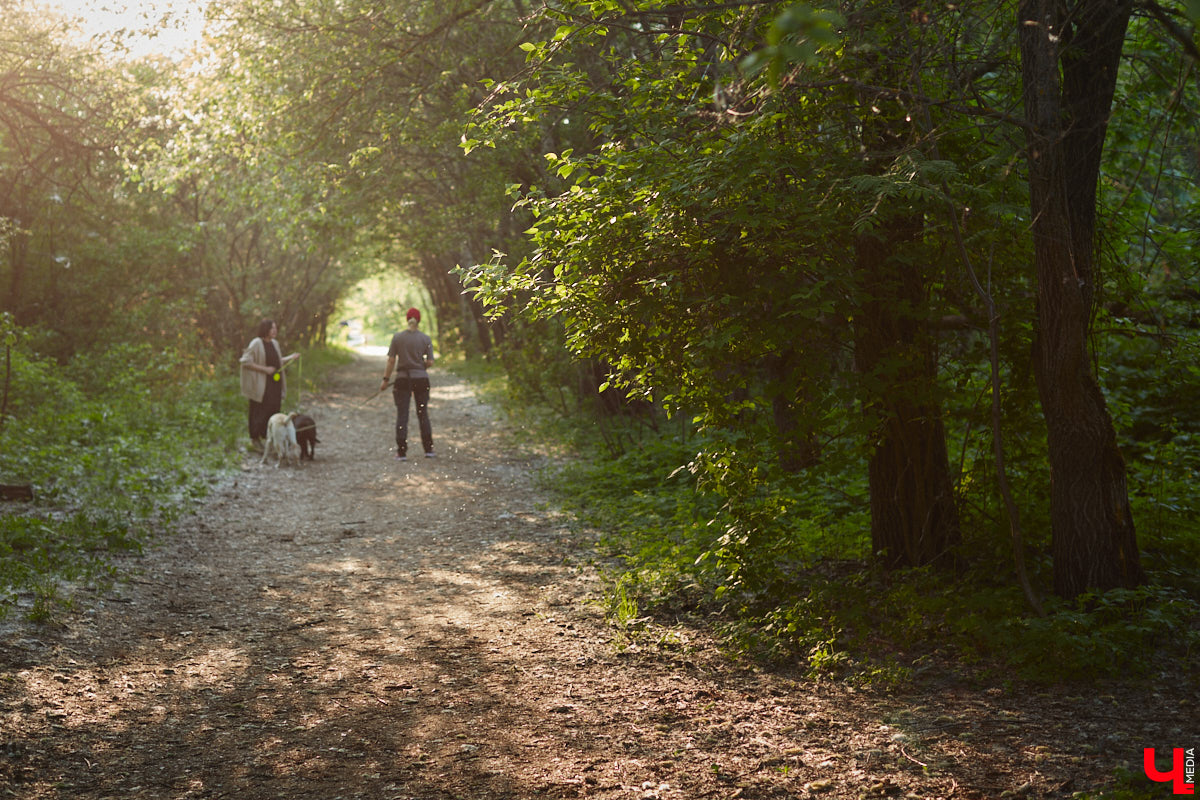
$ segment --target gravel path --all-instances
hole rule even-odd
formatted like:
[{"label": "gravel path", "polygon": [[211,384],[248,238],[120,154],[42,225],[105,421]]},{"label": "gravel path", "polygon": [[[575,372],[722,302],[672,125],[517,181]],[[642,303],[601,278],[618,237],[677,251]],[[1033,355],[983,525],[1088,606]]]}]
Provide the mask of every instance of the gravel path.
[{"label": "gravel path", "polygon": [[248,455],[242,471],[171,537],[129,565],[135,577],[104,593],[81,597],[81,611],[57,629],[16,626],[0,634],[0,798],[280,798],[509,799],[551,797],[636,798],[938,797],[1063,796],[1107,780],[1116,764],[1140,767],[1141,749],[1197,729],[1177,696],[1149,692],[1131,697],[1015,694],[1007,689],[943,684],[901,697],[803,681],[729,662],[698,629],[676,623],[629,641],[604,624],[593,598],[597,583],[585,553],[530,481],[537,460],[514,451],[501,423],[461,379],[436,370],[431,408],[438,459],[392,460],[392,406],[387,395],[362,402],[377,387],[383,359],[366,355],[337,373],[327,393],[304,402],[321,436],[314,463],[276,468]]}]

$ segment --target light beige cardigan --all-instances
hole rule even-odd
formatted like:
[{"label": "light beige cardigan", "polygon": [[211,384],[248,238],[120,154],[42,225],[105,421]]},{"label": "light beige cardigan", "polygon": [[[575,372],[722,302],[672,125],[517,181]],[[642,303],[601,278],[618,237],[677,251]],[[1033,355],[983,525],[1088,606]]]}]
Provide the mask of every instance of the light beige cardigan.
[{"label": "light beige cardigan", "polygon": [[[262,372],[244,368],[249,363],[266,366],[266,357],[265,344],[261,338],[256,337],[248,345],[239,360],[241,365],[241,393],[245,397],[256,402],[261,402],[266,388],[268,376]],[[280,367],[280,374],[281,385],[281,398],[286,396],[286,376]],[[282,355],[277,341],[272,338],[271,342],[282,364]]]}]

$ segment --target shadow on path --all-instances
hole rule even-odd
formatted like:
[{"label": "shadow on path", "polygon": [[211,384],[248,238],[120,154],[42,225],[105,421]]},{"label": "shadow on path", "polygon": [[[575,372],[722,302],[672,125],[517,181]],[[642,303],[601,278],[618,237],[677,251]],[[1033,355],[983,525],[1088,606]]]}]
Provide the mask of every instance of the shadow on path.
[{"label": "shadow on path", "polygon": [[0,798],[321,798],[601,798],[934,797],[1063,796],[1104,779],[1116,763],[1137,762],[1143,745],[1183,746],[1160,738],[1166,726],[1187,721],[1165,702],[1130,713],[1103,699],[1055,696],[1051,715],[1034,713],[1049,700],[949,686],[932,696],[889,697],[806,683],[728,663],[699,632],[679,627],[671,638],[619,650],[588,597],[596,581],[567,529],[530,484],[532,459],[513,452],[495,415],[455,376],[435,373],[431,412],[438,459],[392,460],[393,408],[387,395],[363,402],[377,386],[383,358],[365,355],[338,373],[330,389],[305,403],[322,438],[313,463],[275,468],[247,455],[242,472],[166,541],[129,566],[137,576],[103,596],[85,598],[85,609],[60,632],[26,628],[0,640]]}]

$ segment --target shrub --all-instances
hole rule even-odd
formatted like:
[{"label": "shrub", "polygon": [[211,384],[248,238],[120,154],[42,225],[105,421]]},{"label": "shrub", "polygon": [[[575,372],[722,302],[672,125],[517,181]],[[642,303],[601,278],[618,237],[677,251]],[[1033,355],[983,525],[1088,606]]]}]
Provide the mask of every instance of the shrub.
[{"label": "shrub", "polygon": [[64,366],[38,355],[27,345],[38,337],[8,326],[7,414],[0,421],[0,482],[33,484],[37,499],[31,507],[14,507],[0,517],[0,616],[24,595],[34,595],[33,616],[49,614],[60,580],[98,580],[108,575],[108,557],[115,552],[139,549],[156,528],[167,525],[205,495],[216,472],[229,466],[244,410],[233,381],[226,377],[218,381],[210,368],[191,356],[153,347],[150,343],[112,343],[103,353],[83,354]]}]

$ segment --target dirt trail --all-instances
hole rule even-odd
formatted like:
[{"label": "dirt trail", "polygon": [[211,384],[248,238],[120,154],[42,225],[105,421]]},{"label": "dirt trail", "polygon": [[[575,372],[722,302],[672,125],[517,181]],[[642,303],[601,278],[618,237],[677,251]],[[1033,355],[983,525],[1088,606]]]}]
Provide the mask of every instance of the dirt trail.
[{"label": "dirt trail", "polygon": [[1104,780],[1115,763],[1139,764],[1141,751],[1190,718],[1166,697],[1138,697],[1136,713],[1112,697],[1028,696],[943,685],[935,697],[892,697],[806,683],[728,663],[698,632],[681,627],[621,648],[587,599],[596,586],[583,554],[531,485],[532,458],[513,452],[497,417],[456,377],[436,371],[431,409],[438,459],[392,460],[392,405],[387,395],[361,403],[377,387],[383,359],[365,356],[338,373],[329,391],[303,403],[317,421],[321,440],[314,463],[276,469],[248,455],[242,472],[176,534],[132,564],[137,577],[97,597],[85,596],[83,611],[58,630],[22,627],[0,636],[0,798],[417,798],[606,798],[933,797],[1064,796]]}]

